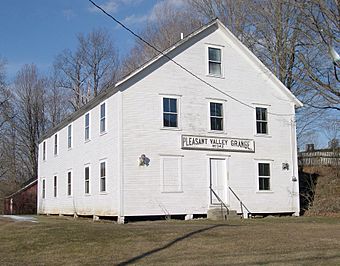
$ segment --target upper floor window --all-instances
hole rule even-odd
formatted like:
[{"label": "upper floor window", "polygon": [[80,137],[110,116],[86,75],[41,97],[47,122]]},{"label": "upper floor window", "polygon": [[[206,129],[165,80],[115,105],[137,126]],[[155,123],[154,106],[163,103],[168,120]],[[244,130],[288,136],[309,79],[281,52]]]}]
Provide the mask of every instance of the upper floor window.
[{"label": "upper floor window", "polygon": [[104,103],[100,105],[100,133],[102,133],[106,131],[106,104]]},{"label": "upper floor window", "polygon": [[46,141],[44,141],[43,144],[43,159],[45,162],[46,158]]},{"label": "upper floor window", "polygon": [[256,132],[259,134],[268,134],[268,127],[267,112],[267,108],[260,107],[256,107]]},{"label": "upper floor window", "polygon": [[100,192],[105,192],[106,190],[106,162],[101,162],[100,165]]},{"label": "upper floor window", "polygon": [[87,113],[85,116],[85,140],[89,140],[90,138],[90,113]]},{"label": "upper floor window", "polygon": [[54,155],[57,155],[58,153],[58,136],[56,133],[54,136]]},{"label": "upper floor window", "polygon": [[223,104],[221,103],[210,102],[210,129],[212,130],[223,131]]},{"label": "upper floor window", "polygon": [[178,112],[177,99],[175,98],[163,98],[163,127],[172,127],[177,128],[178,126]]},{"label": "upper floor window", "polygon": [[86,167],[85,168],[85,180],[84,178],[85,182],[85,194],[89,194],[90,192],[90,167],[88,166]]},{"label": "upper floor window", "polygon": [[67,130],[68,136],[68,149],[72,148],[72,125],[69,125]]},{"label": "upper floor window", "polygon": [[221,53],[221,49],[219,48],[208,47],[208,63],[209,75],[220,76],[222,75],[222,64],[221,57],[222,59]]},{"label": "upper floor window", "polygon": [[258,163],[258,170],[259,186],[259,190],[270,190],[270,164],[268,163]]}]

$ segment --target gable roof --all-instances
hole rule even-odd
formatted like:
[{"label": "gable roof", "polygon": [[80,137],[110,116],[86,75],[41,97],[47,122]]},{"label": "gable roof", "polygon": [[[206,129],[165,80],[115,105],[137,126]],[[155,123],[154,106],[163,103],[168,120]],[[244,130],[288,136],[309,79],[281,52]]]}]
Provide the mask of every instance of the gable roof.
[{"label": "gable roof", "polygon": [[215,26],[223,31],[230,39],[234,44],[240,48],[249,59],[257,65],[262,72],[266,74],[268,78],[272,80],[274,84],[276,84],[279,89],[281,89],[286,96],[293,101],[296,107],[304,106],[283,83],[260,61],[242,42],[237,39],[235,35],[230,32],[220,21],[220,20],[216,18],[180,40],[172,46],[167,49],[124,77],[115,84],[114,86],[104,90],[98,94],[98,96],[92,99],[85,105],[70,115],[62,121],[56,126],[50,130],[40,138],[39,143],[48,138],[66,126],[73,121],[80,117],[103,101],[119,91],[121,85],[130,80],[135,76],[153,64],[160,59],[166,57],[171,52],[175,50],[182,45],[194,37],[212,27]]}]

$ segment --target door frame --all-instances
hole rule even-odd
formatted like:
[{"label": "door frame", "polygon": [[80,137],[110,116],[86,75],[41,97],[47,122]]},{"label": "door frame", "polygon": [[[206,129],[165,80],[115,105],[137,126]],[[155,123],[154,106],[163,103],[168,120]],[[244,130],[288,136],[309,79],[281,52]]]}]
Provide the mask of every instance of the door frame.
[{"label": "door frame", "polygon": [[222,155],[208,154],[207,157],[207,171],[208,191],[208,202],[209,206],[217,206],[217,204],[212,203],[212,193],[210,189],[211,181],[211,162],[210,164],[211,159],[215,159],[224,160],[226,169],[226,174],[225,178],[226,178],[225,182],[224,193],[225,196],[222,199],[229,208],[230,204],[230,195],[228,187],[229,187],[229,161],[230,155]]}]

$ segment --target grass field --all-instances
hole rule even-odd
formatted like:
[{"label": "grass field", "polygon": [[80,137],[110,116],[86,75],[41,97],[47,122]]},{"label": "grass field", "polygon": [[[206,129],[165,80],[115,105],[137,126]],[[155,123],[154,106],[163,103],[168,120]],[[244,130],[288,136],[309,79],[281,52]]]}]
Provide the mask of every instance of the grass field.
[{"label": "grass field", "polygon": [[277,218],[270,218],[222,222],[214,222],[206,220],[139,222],[120,225],[102,221],[96,222],[85,219],[74,219],[62,217],[52,217],[38,216],[38,223],[22,222],[14,222],[0,217],[0,265],[92,265],[137,264],[148,265],[170,264],[193,265],[254,265],[258,264],[279,265],[340,265],[340,219],[323,217]]}]

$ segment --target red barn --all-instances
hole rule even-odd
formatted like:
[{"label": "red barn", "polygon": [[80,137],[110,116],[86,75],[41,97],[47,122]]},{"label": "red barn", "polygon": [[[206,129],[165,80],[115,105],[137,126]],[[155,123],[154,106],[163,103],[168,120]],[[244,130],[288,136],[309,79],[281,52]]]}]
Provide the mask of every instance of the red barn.
[{"label": "red barn", "polygon": [[4,198],[4,214],[10,214],[8,215],[15,214],[36,214],[37,212],[37,179],[31,179],[24,183],[22,188],[8,196]]}]

